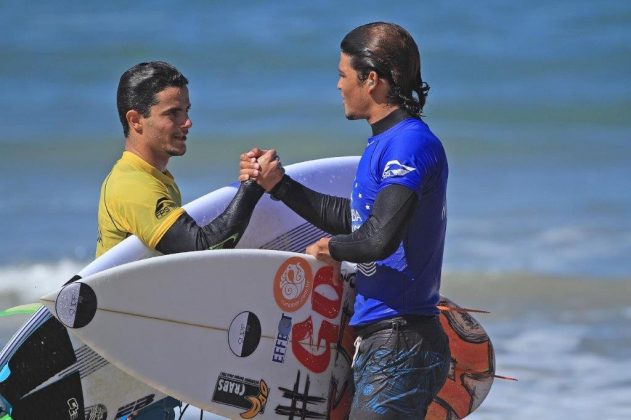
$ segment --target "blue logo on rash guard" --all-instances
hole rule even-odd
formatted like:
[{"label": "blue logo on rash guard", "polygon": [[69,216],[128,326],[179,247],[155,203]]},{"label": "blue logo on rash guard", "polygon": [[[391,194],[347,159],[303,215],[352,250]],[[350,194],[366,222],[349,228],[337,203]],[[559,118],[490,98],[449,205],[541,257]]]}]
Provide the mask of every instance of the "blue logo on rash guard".
[{"label": "blue logo on rash guard", "polygon": [[397,160],[391,160],[386,163],[382,176],[382,179],[386,179],[392,177],[399,176],[403,176],[410,172],[415,171],[416,168],[408,166],[402,164]]}]

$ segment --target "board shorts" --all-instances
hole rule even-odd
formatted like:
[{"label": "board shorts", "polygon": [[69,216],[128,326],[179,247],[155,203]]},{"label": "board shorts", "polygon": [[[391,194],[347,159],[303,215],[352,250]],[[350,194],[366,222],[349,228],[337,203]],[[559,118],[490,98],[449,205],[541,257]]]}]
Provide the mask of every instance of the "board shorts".
[{"label": "board shorts", "polygon": [[444,332],[437,316],[402,316],[372,323],[364,327],[355,327],[358,337],[355,344],[356,350],[352,368],[355,388],[350,415],[350,419],[379,419],[424,418],[428,407],[443,385],[449,372],[451,358],[447,336]]}]

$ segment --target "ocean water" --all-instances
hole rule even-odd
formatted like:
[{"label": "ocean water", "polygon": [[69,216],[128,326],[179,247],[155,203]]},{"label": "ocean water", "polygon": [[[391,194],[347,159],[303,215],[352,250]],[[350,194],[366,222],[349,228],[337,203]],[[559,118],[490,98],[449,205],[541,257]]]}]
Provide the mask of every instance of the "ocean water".
[{"label": "ocean water", "polygon": [[[361,154],[370,129],[365,122],[345,120],[336,86],[340,40],[349,30],[362,23],[378,20],[398,22],[411,32],[421,47],[423,79],[432,85],[424,118],[444,143],[450,163],[448,236],[445,253],[443,292],[462,305],[490,310],[491,314],[477,316],[495,343],[498,374],[517,377],[519,382],[497,380],[483,406],[470,417],[477,419],[631,418],[631,326],[631,118],[631,3],[620,1],[486,1],[470,3],[335,1],[281,3],[192,1],[182,4],[160,1],[90,3],[66,1],[0,2],[0,84],[4,96],[0,108],[0,300],[1,308],[34,301],[67,280],[93,258],[99,185],[122,150],[123,138],[115,107],[115,89],[121,73],[137,62],[156,59],[172,62],[189,78],[193,121],[187,155],[169,163],[186,202],[237,179],[238,154],[256,145],[276,148],[285,164],[322,157]],[[0,343],[5,343],[24,320],[0,319]]]}]

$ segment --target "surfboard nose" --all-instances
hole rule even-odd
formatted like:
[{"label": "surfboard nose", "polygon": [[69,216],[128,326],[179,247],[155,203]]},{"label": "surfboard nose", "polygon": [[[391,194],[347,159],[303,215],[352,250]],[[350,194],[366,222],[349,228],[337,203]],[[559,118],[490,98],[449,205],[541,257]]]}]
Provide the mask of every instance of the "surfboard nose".
[{"label": "surfboard nose", "polygon": [[97,305],[97,299],[96,294],[90,286],[84,283],[79,282],[75,282],[67,285],[60,291],[55,301],[55,310],[57,318],[67,327],[75,329],[84,327],[90,323],[96,313]]}]

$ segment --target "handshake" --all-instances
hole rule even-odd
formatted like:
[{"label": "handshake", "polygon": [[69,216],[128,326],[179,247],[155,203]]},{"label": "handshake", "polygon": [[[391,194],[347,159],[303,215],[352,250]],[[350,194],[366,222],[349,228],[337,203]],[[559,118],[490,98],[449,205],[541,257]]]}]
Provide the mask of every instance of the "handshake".
[{"label": "handshake", "polygon": [[239,181],[254,180],[268,193],[281,181],[285,172],[275,149],[263,150],[256,147],[249,151],[240,155],[240,166]]}]

